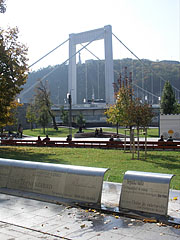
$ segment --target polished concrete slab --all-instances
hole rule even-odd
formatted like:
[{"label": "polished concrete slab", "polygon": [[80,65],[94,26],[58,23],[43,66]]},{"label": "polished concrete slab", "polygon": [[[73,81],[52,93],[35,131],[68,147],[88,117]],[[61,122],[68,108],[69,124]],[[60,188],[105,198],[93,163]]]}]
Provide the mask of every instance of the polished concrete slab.
[{"label": "polished concrete slab", "polygon": [[[46,199],[42,199],[36,200],[25,197],[12,196],[10,192],[7,194],[0,192],[0,239],[5,240],[16,240],[39,239],[66,239],[101,240],[112,239],[116,240],[120,239],[127,240],[143,240],[145,239],[150,240],[154,239],[159,240],[178,240],[180,237],[180,229],[176,228],[177,226],[164,225],[156,222],[152,223],[133,218],[122,217],[116,214],[117,213],[101,212],[91,208],[85,209],[70,206],[69,203],[63,204],[59,202],[47,202]],[[103,186],[102,201],[103,206],[111,208],[116,208],[119,204],[119,199],[121,188],[121,184],[105,182]],[[168,214],[176,219],[180,219],[180,191],[170,190]]]}]

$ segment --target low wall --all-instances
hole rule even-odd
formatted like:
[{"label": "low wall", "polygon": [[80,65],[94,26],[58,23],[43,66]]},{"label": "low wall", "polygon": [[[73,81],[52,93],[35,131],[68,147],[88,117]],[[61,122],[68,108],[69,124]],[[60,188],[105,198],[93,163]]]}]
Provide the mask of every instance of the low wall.
[{"label": "low wall", "polygon": [[97,168],[77,166],[45,163],[32,162],[28,161],[24,161],[5,159],[0,158],[0,188],[5,188],[26,191],[34,193],[47,194],[47,195],[70,199],[82,202],[97,204],[97,205],[101,203],[101,197],[103,180],[105,172],[109,169],[105,168]]}]

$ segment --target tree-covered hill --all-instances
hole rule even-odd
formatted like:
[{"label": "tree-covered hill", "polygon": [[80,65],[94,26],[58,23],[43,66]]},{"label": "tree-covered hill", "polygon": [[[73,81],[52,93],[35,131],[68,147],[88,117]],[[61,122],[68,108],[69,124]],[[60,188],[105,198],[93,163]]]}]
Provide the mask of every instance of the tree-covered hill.
[{"label": "tree-covered hill", "polygon": [[[132,78],[134,93],[139,97],[143,99],[145,98],[151,103],[158,103],[158,97],[161,95],[165,81],[169,80],[172,86],[174,86],[176,98],[180,98],[180,62],[164,60],[165,61],[154,62],[149,60],[143,59],[140,61],[128,58],[126,59],[118,60],[114,60],[114,80],[116,83],[119,76],[121,72],[122,78],[121,76],[122,82],[125,78],[125,75],[129,76],[129,72],[132,72]],[[35,84],[39,79],[44,78],[43,82],[44,81],[48,81],[48,85],[50,89],[51,95],[51,99],[54,104],[64,104],[66,98],[68,86],[68,65],[59,65],[54,66],[50,66],[31,73],[29,75],[27,82],[24,86],[24,95],[22,91],[21,102],[30,102],[34,94],[34,90]],[[82,64],[77,64],[77,73],[78,95],[78,103],[83,103],[84,99],[91,100],[93,95],[95,96],[95,99],[105,99],[105,81],[104,83],[105,76],[104,69],[105,71],[104,60],[89,60]],[[45,77],[51,70],[52,72],[49,76]],[[127,67],[127,75],[125,72],[125,67]],[[143,88],[146,91],[142,91]]]}]

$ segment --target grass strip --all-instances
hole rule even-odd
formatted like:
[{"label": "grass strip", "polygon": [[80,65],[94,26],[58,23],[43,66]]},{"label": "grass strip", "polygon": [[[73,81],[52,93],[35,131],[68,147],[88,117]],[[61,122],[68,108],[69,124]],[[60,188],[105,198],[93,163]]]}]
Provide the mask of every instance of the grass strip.
[{"label": "grass strip", "polygon": [[3,158],[30,161],[50,163],[61,164],[79,165],[82,166],[96,167],[111,168],[105,175],[105,180],[115,182],[122,182],[124,174],[127,170],[151,172],[171,174],[177,175],[172,179],[171,184],[172,189],[180,189],[180,162],[179,151],[149,151],[146,160],[144,157],[144,153],[142,150],[140,153],[140,160],[134,159],[133,161],[131,158],[131,153],[125,153],[121,150],[90,149],[68,148],[62,148],[40,147],[16,147],[0,146],[0,157]]}]

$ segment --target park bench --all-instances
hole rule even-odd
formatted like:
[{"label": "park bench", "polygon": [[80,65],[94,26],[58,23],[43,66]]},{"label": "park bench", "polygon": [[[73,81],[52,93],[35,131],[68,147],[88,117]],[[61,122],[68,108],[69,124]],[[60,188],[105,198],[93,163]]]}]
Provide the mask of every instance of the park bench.
[{"label": "park bench", "polygon": [[[130,141],[125,141],[127,142],[121,141],[54,141],[56,140],[45,141],[14,139],[15,140],[5,139],[1,139],[1,145],[4,146],[21,146],[52,147],[64,147],[85,148],[90,148],[111,149],[130,149]],[[180,141],[172,142],[166,142],[150,141],[144,142],[146,141],[139,141],[139,146],[137,141],[135,141],[134,146],[137,149],[139,147],[140,150],[144,150],[145,148],[149,150],[180,150]]]},{"label": "park bench", "polygon": [[[132,218],[132,215],[144,218],[147,217],[153,217],[153,219],[158,219],[158,221],[173,220],[167,215],[168,211],[169,189],[171,180],[174,174],[166,174],[146,172],[129,171],[125,172],[121,189],[118,193],[119,195],[119,207],[108,209],[101,205],[101,201],[103,190],[104,175],[110,169],[106,168],[99,168],[47,163],[26,161],[0,158],[0,192],[35,199],[41,199],[59,204],[64,202],[69,204],[78,205],[88,208],[100,209],[114,211],[114,214],[121,213],[128,215]],[[110,188],[107,190],[107,194],[111,195]],[[109,186],[113,186],[111,182]]]},{"label": "park bench", "polygon": [[127,211],[144,212],[153,214],[153,216],[158,215],[167,217],[168,212],[168,208],[169,192],[170,182],[174,175],[175,174],[166,174],[146,172],[130,171],[126,171],[123,180],[122,188],[119,205],[119,209],[124,211],[129,210]]},{"label": "park bench", "polygon": [[35,162],[25,161],[6,159],[0,158],[0,189],[10,189],[17,190],[17,194],[19,194],[19,190],[21,191],[30,192],[29,197],[34,195],[32,194],[45,194],[49,196],[57,197],[57,202],[59,199],[67,199],[72,201],[76,203],[79,202],[88,204],[99,205],[101,204],[101,200],[102,190],[104,175],[109,168],[101,168],[89,167],[77,166],[61,164],[56,164]]}]

